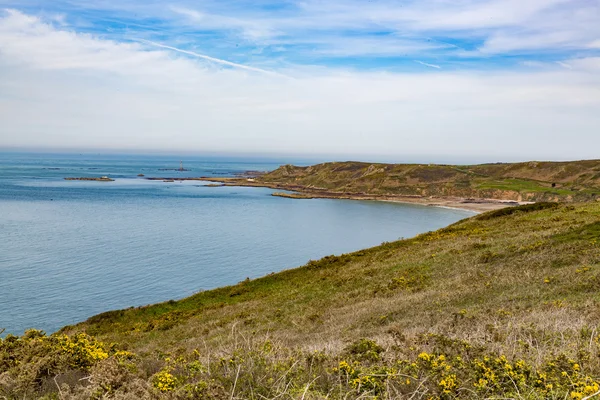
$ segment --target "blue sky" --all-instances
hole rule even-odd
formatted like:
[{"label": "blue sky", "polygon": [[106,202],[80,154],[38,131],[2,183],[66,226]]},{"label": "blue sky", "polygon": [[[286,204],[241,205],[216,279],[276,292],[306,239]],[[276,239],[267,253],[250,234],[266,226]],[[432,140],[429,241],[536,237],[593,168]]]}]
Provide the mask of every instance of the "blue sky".
[{"label": "blue sky", "polygon": [[[6,77],[0,84],[0,117],[5,123],[0,136],[0,147],[45,147],[210,151],[387,155],[421,154],[467,156],[477,154],[496,158],[592,158],[592,145],[599,145],[600,78],[600,2],[596,0],[437,0],[405,1],[376,0],[282,1],[138,1],[0,0],[0,74]],[[500,136],[520,144],[510,146]]]},{"label": "blue sky", "polygon": [[600,56],[600,4],[594,0],[460,1],[403,0],[341,1],[234,1],[228,0],[206,1],[156,1],[122,0],[80,1],[0,0],[0,6],[43,18],[56,26],[94,35],[102,39],[131,42],[144,40],[228,60],[234,62],[276,69],[297,65],[341,66],[360,69],[412,71],[434,66],[447,69],[519,67],[531,62],[560,62],[566,59]]}]

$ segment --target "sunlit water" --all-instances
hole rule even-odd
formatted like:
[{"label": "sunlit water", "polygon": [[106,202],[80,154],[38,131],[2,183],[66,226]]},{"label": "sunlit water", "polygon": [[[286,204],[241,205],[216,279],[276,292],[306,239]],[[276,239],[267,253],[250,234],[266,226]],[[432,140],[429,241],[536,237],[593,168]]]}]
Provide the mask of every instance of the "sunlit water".
[{"label": "sunlit water", "polygon": [[[183,165],[189,172],[163,171],[159,169],[179,167],[179,160],[168,157],[12,154],[0,152],[0,328],[19,335],[25,328],[36,327],[50,332],[103,311],[185,297],[198,291],[236,283],[248,277],[252,278],[304,264],[311,259],[352,251],[442,227],[473,214],[465,211],[379,202],[335,200],[298,200],[273,197],[269,188],[207,187],[205,182],[166,183],[137,177],[140,172],[148,176],[227,176],[249,170],[268,170],[276,168],[280,163],[221,159],[186,159]],[[97,176],[108,175],[117,179],[113,182],[64,181],[64,177]]]}]

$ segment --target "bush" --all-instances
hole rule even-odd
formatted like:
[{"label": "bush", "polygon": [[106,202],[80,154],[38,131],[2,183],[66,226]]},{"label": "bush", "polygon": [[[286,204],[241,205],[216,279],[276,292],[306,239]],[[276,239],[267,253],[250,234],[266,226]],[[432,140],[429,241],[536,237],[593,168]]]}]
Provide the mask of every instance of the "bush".
[{"label": "bush", "polygon": [[363,338],[347,346],[345,350],[348,355],[355,360],[360,361],[367,361],[374,362],[380,360],[380,354],[384,351],[383,347],[379,346],[375,341]]}]

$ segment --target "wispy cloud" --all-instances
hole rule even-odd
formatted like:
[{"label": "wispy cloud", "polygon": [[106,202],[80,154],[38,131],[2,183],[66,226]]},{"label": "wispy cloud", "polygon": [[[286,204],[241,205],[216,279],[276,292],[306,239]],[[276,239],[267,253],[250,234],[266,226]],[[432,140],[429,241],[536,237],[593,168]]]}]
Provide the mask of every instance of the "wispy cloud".
[{"label": "wispy cloud", "polygon": [[349,65],[358,65],[362,68],[398,68],[399,61],[409,69],[415,57],[434,57],[441,62],[459,62],[463,68],[476,67],[482,64],[504,66],[508,57],[518,64],[527,61],[597,56],[600,52],[600,25],[597,20],[600,10],[600,2],[585,0],[464,0],[457,2],[433,0],[410,1],[384,0],[366,2],[359,0],[292,0],[283,2],[272,0],[253,2],[234,0],[179,0],[169,3],[152,0],[145,2],[134,0],[103,0],[87,4],[70,0],[56,0],[51,3],[41,0],[0,0],[1,4],[37,13],[43,8],[45,14],[65,15],[64,21],[79,30],[102,35],[118,41],[133,36],[192,52],[201,47],[203,54],[241,64],[289,65],[296,64],[330,65],[346,58]]},{"label": "wispy cloud", "polygon": [[564,68],[569,69],[573,69],[573,67],[569,64],[566,62],[560,61],[556,61],[556,64],[559,65]]},{"label": "wispy cloud", "polygon": [[[0,17],[0,118],[4,135],[0,135],[0,146],[36,144],[42,146],[185,150],[238,150],[262,152],[313,152],[318,142],[320,152],[375,154],[486,154],[490,157],[590,158],[600,142],[597,131],[600,121],[597,111],[600,107],[600,57],[588,56],[541,60],[529,67],[456,70],[447,67],[444,58],[430,57],[441,65],[424,62],[413,56],[402,69],[347,67],[348,61],[318,65],[286,62],[273,69],[230,60],[239,57],[234,49],[228,52],[228,58],[214,57],[219,47],[211,47],[211,56],[179,45],[145,39],[154,43],[119,40],[112,34],[59,23],[52,19],[12,10]],[[554,61],[566,62],[573,69],[564,69]],[[271,71],[296,78],[282,79]],[[425,72],[419,65],[434,68]],[[73,18],[67,13],[66,24]]]}]

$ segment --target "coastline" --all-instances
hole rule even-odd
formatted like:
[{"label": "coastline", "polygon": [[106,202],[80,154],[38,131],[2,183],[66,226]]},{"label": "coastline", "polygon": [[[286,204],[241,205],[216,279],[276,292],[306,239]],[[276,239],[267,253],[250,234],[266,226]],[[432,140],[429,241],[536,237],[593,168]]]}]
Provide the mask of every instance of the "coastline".
[{"label": "coastline", "polygon": [[254,187],[260,187],[287,191],[285,192],[276,192],[272,194],[274,196],[295,199],[314,199],[318,198],[327,199],[334,199],[380,201],[422,205],[436,207],[465,210],[477,213],[481,213],[519,205],[529,204],[532,202],[522,202],[493,199],[483,199],[452,197],[430,197],[414,196],[392,195],[380,195],[360,193],[340,192],[334,192],[321,189],[308,188],[298,185],[289,185],[263,182],[250,178],[201,177],[197,178],[146,178],[153,180],[158,180],[171,179],[179,181],[189,180],[196,181],[200,180],[210,182],[218,183],[223,186]]},{"label": "coastline", "polygon": [[324,194],[299,192],[295,191],[292,193],[286,193],[276,192],[272,194],[274,196],[295,199],[312,199],[321,198],[372,201],[379,201],[427,206],[459,210],[467,210],[478,214],[485,212],[518,205],[529,204],[529,202],[509,202],[501,200],[491,199],[442,198],[402,196],[391,196],[387,195],[383,196],[366,195],[345,193],[336,194],[330,193]]}]

